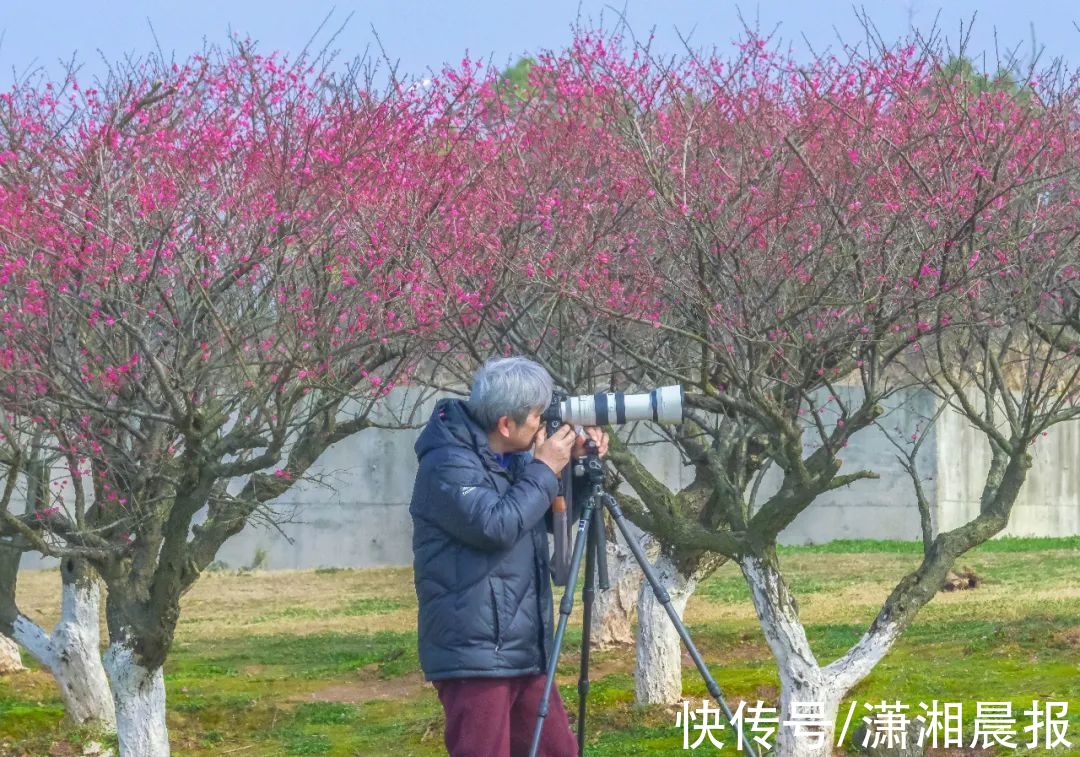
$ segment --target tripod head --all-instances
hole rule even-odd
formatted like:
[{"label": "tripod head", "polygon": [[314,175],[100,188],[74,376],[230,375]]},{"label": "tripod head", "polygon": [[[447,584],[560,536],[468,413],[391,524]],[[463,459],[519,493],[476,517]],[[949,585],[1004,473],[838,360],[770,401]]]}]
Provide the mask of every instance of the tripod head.
[{"label": "tripod head", "polygon": [[[599,499],[603,495],[604,473],[604,464],[599,455],[599,445],[591,438],[586,438],[584,456],[575,460],[565,469],[560,477],[558,494],[553,504],[553,519],[554,551],[552,558],[553,580],[556,585],[565,586],[569,578],[570,562],[575,540],[574,513],[583,513],[586,502],[574,504],[572,478],[583,479],[588,486],[587,499],[596,500],[595,516],[590,519],[587,530],[576,528],[577,538],[587,537],[599,547],[594,551],[600,587],[605,590],[609,588],[606,554],[606,540]],[[561,423],[558,419],[548,422],[558,428]]]},{"label": "tripod head", "polygon": [[594,563],[596,570],[596,582],[600,589],[607,591],[610,587],[607,559],[607,544],[603,518],[603,510],[600,500],[607,495],[604,491],[604,473],[603,462],[600,458],[598,444],[591,438],[586,441],[586,455],[575,463],[575,476],[584,476],[590,487],[590,498],[594,500],[595,506],[586,532],[589,542],[586,563],[586,570],[590,575],[586,580],[591,580],[591,571]]},{"label": "tripod head", "polygon": [[599,447],[595,440],[589,438],[586,442],[586,455],[574,461],[574,477],[585,477],[590,485],[590,491],[595,491],[597,487],[603,488],[604,478],[603,463],[599,456]]}]

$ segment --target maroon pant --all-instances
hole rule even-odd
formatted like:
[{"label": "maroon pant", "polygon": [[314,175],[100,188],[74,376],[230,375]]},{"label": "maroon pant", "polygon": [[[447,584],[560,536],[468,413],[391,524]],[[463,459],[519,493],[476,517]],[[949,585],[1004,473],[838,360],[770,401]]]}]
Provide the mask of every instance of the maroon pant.
[{"label": "maroon pant", "polygon": [[[450,757],[517,757],[527,755],[530,749],[546,676],[537,674],[507,678],[473,678],[453,679],[433,682],[446,713],[445,741]],[[553,686],[549,701],[549,711],[545,719],[538,753],[540,757],[576,757],[578,743],[570,728],[567,715],[557,689]]]}]

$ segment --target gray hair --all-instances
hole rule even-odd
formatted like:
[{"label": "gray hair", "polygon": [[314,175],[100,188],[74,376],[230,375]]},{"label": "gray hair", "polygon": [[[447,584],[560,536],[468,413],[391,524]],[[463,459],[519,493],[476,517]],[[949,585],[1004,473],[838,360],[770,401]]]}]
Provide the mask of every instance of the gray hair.
[{"label": "gray hair", "polygon": [[468,405],[469,411],[486,432],[494,430],[500,417],[508,416],[519,424],[524,422],[532,410],[543,412],[550,404],[553,391],[553,382],[547,371],[537,363],[522,357],[489,359],[475,374]]}]

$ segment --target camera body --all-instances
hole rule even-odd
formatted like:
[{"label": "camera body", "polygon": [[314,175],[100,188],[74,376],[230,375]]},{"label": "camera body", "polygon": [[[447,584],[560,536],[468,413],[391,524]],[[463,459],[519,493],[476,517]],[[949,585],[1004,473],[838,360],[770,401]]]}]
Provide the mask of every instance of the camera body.
[{"label": "camera body", "polygon": [[639,421],[648,421],[673,424],[682,422],[683,413],[683,389],[681,385],[672,385],[653,389],[645,393],[627,394],[622,392],[602,393],[591,395],[570,396],[558,391],[554,392],[551,403],[541,416],[549,432],[563,424],[586,426],[604,426]]}]

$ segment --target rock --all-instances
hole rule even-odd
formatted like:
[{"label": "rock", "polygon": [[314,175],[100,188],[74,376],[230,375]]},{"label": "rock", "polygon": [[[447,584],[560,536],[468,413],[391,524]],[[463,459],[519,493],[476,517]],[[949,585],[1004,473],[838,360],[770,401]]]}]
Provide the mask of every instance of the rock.
[{"label": "rock", "polygon": [[20,653],[17,644],[12,640],[6,636],[0,635],[0,675],[8,674],[21,671],[26,670],[22,663]]},{"label": "rock", "polygon": [[942,586],[942,591],[958,591],[974,589],[979,585],[980,580],[970,568],[964,567],[956,571],[950,571],[946,577]]}]

